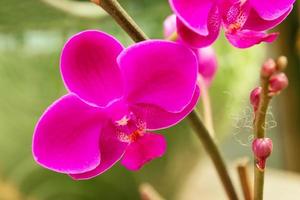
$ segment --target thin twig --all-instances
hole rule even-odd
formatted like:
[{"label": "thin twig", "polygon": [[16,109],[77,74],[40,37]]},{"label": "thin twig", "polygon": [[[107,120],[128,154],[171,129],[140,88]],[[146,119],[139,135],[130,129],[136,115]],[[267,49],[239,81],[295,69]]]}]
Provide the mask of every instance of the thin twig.
[{"label": "thin twig", "polygon": [[252,200],[251,186],[249,179],[248,168],[249,160],[248,158],[244,158],[238,162],[237,169],[240,181],[241,186],[243,191],[244,199],[247,200]]},{"label": "thin twig", "polygon": [[[224,161],[214,139],[213,139],[201,120],[198,116],[195,110],[187,117],[192,123],[194,129],[212,160],[225,189],[228,196],[230,200],[238,200],[238,197],[231,180],[227,169]],[[100,6],[109,13],[128,34],[135,42],[143,41],[149,39],[133,20],[120,5],[116,0],[90,0]]]}]

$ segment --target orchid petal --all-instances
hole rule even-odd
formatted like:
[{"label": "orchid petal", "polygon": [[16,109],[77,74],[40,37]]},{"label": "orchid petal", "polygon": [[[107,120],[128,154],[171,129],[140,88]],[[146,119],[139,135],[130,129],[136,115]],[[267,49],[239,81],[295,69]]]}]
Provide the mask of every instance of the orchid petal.
[{"label": "orchid petal", "polygon": [[126,148],[128,145],[128,143],[122,142],[118,136],[114,127],[113,124],[109,124],[103,128],[101,132],[100,141],[101,162],[100,163],[96,168],[90,171],[84,173],[78,174],[73,174],[69,175],[74,179],[76,180],[80,180],[89,179],[95,177],[103,173],[112,167],[116,162],[120,160],[124,153]]},{"label": "orchid petal", "polygon": [[143,165],[152,160],[159,157],[163,156],[166,150],[166,141],[163,135],[150,133],[145,133],[144,135],[140,137],[135,141],[130,144],[127,148],[123,157],[121,161],[121,164],[130,170],[139,170]]},{"label": "orchid petal", "polygon": [[216,4],[216,0],[169,0],[172,9],[177,16],[183,23],[184,25],[190,29],[198,34],[205,36],[209,35],[209,27],[208,23],[210,15],[212,9],[215,5]]},{"label": "orchid petal", "polygon": [[178,18],[177,19],[177,30],[181,40],[188,45],[194,48],[199,48],[208,46],[212,44],[217,38],[219,34],[221,25],[221,16],[220,16],[217,8],[216,7],[211,10],[211,13],[208,19],[208,35],[202,35],[194,31],[187,26]]},{"label": "orchid petal", "polygon": [[279,24],[289,15],[292,10],[292,7],[286,11],[283,15],[273,20],[265,20],[259,16],[257,12],[253,9],[251,10],[247,20],[244,25],[243,28],[243,29],[247,29],[255,31],[263,31],[268,30],[273,28]]},{"label": "orchid petal", "polygon": [[84,31],[73,36],[64,46],[61,57],[61,72],[66,86],[71,92],[75,93],[84,100],[97,105],[103,107],[113,100],[122,96],[123,95],[121,74],[116,59],[119,54],[123,49],[122,45],[117,40],[105,33],[98,31],[90,30],[88,31]]},{"label": "orchid petal", "polygon": [[241,30],[243,31],[238,31],[235,33],[231,33],[227,32],[226,35],[226,37],[232,45],[238,48],[247,48],[260,43],[262,42],[266,42],[270,43],[274,41],[277,38],[278,34],[279,33],[274,33],[268,34],[263,32],[259,32],[247,30]]},{"label": "orchid petal", "polygon": [[49,107],[43,115],[37,124],[33,138],[33,155],[36,162],[45,167],[54,171],[62,173],[82,173],[94,169],[100,162],[99,139],[102,122],[105,117],[98,108],[92,107],[82,101],[76,96],[72,94],[69,94],[64,96]]},{"label": "orchid petal", "polygon": [[179,112],[183,110],[192,99],[196,85],[197,73],[198,67],[196,57],[189,48],[177,43],[157,40],[138,43],[128,48],[121,53],[118,59],[120,67],[123,73],[124,81],[124,86],[126,90],[127,100],[130,104],[136,104],[140,103],[156,105],[170,112]]},{"label": "orchid petal", "polygon": [[137,104],[131,107],[131,108],[135,114],[141,118],[146,124],[146,129],[149,130],[157,130],[167,128],[172,126],[178,123],[184,119],[194,108],[198,101],[200,95],[200,91],[198,85],[195,90],[195,92],[191,102],[189,104],[184,110],[178,113],[173,113],[169,112],[164,109],[157,106],[150,105],[144,104]]},{"label": "orchid petal", "polygon": [[285,14],[288,10],[290,10],[293,5],[295,1],[296,0],[262,0],[264,1],[258,0],[249,0],[251,4],[257,12],[259,16],[265,20],[274,20],[280,17]]}]

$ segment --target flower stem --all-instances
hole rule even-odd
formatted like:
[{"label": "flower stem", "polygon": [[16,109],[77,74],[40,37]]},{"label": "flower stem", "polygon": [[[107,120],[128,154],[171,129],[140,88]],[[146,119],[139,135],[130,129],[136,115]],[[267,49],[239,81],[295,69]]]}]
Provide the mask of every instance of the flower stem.
[{"label": "flower stem", "polygon": [[216,144],[216,143],[211,135],[202,122],[202,121],[198,115],[195,111],[192,111],[188,117],[195,131],[195,132],[201,141],[205,149],[209,155],[212,160],[220,178],[228,196],[230,200],[237,200],[238,198],[237,194],[236,193],[232,182],[227,169],[226,166],[225,162],[222,157],[221,153]]},{"label": "flower stem", "polygon": [[[236,193],[231,180],[224,161],[218,148],[215,142],[201,120],[197,114],[195,109],[188,117],[192,124],[194,129],[212,160],[218,173],[221,180],[228,196],[230,200],[238,200],[237,193]],[[148,38],[133,20],[120,5],[117,0],[90,0],[100,6],[110,14],[117,22],[128,34],[135,42],[143,41],[148,39]]]},{"label": "flower stem", "polygon": [[214,127],[213,122],[212,112],[211,107],[210,97],[209,94],[208,89],[204,81],[202,76],[200,75],[198,75],[198,79],[197,81],[198,85],[200,88],[201,94],[201,98],[203,105],[202,107],[203,111],[204,122],[210,134],[213,136],[215,135]]},{"label": "flower stem", "polygon": [[[256,113],[254,124],[254,130],[255,138],[264,138],[265,136],[265,124],[267,111],[271,98],[268,94],[269,90],[268,91],[269,83],[269,77],[261,76],[261,83],[262,91],[260,97],[260,101],[258,109]],[[264,170],[259,169],[256,164],[255,160],[254,167],[254,200],[262,200],[263,198],[264,178]]]},{"label": "flower stem", "polygon": [[[263,65],[262,70],[260,75],[261,87],[261,93],[259,99],[259,103],[257,111],[255,112],[254,127],[254,133],[255,139],[265,138],[266,121],[266,117],[268,109],[268,107],[273,96],[278,95],[281,91],[287,87],[288,83],[288,79],[283,79],[278,77],[282,77],[281,72],[283,72],[287,66],[287,58],[284,56],[280,56],[275,64],[275,61],[269,60]],[[259,160],[256,158],[254,165],[254,200],[263,200],[264,176],[265,168],[260,168],[258,164]],[[277,84],[278,88],[274,91],[272,86],[274,86],[274,81],[277,78]],[[273,79],[273,85],[271,84]]]},{"label": "flower stem", "polygon": [[135,22],[127,13],[118,2],[117,0],[90,0],[94,3],[102,7],[106,12],[112,16],[115,20],[127,33],[135,42],[138,42],[143,41],[149,39],[146,35],[139,27]]},{"label": "flower stem", "polygon": [[267,111],[271,98],[272,97],[268,95],[269,91],[268,89],[269,83],[269,78],[267,77],[261,76],[261,83],[262,91],[261,93],[259,106],[257,112],[256,110],[256,115],[254,125],[255,138],[264,138],[265,136],[265,124]]}]

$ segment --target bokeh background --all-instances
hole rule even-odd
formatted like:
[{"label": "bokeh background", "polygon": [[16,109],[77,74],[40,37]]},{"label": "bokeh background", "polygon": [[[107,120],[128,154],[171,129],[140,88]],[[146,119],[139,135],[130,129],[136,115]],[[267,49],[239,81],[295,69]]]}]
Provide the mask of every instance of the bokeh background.
[{"label": "bokeh background", "polygon": [[[31,153],[31,143],[34,126],[44,109],[60,96],[66,93],[59,72],[59,60],[61,48],[68,37],[82,30],[89,29],[100,29],[115,36],[127,46],[133,42],[101,9],[87,1],[55,0],[0,0],[0,191],[0,200],[90,200],[139,199],[138,189],[141,183],[146,182],[151,184],[167,199],[213,199],[208,192],[218,194],[214,199],[225,199],[221,186],[200,142],[190,129],[187,120],[172,128],[164,131],[168,141],[168,150],[165,156],[152,162],[137,172],[130,172],[118,164],[99,177],[86,181],[73,181],[68,176],[52,172],[42,168],[34,162]],[[268,118],[268,133],[274,142],[274,152],[267,165],[274,169],[274,177],[280,171],[282,184],[286,185],[289,181],[287,177],[291,177],[293,186],[298,187],[298,196],[300,196],[300,179],[298,175],[300,171],[300,133],[299,129],[300,113],[300,36],[299,28],[300,18],[299,1],[293,12],[278,29],[281,33],[277,42],[267,45],[261,45],[245,50],[241,50],[231,47],[223,36],[213,45],[217,53],[219,68],[216,78],[209,90],[211,96],[216,136],[229,165],[233,167],[231,173],[235,177],[234,162],[245,155],[251,157],[250,145],[251,141],[251,127],[252,112],[248,102],[249,93],[258,83],[259,68],[264,59],[284,54],[288,57],[290,65],[287,71],[290,81],[290,86],[282,95],[273,102]],[[171,13],[167,0],[120,0],[120,2],[148,35],[152,38],[162,38],[162,21]],[[198,182],[191,177],[201,177]]]}]

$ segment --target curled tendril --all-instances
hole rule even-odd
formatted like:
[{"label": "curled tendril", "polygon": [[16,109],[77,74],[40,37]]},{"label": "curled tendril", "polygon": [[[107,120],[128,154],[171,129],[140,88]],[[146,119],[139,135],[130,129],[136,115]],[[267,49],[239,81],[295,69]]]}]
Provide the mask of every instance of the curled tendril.
[{"label": "curled tendril", "polygon": [[[233,121],[233,134],[235,141],[237,141],[240,145],[245,146],[250,146],[252,142],[254,137],[253,134],[253,130],[254,112],[251,106],[247,106],[240,114],[235,114],[230,116]],[[274,114],[272,112],[272,107],[269,107],[269,108],[266,115],[266,121],[264,125],[264,129],[267,130],[273,129],[273,128],[277,127],[277,123],[275,120]]]}]

